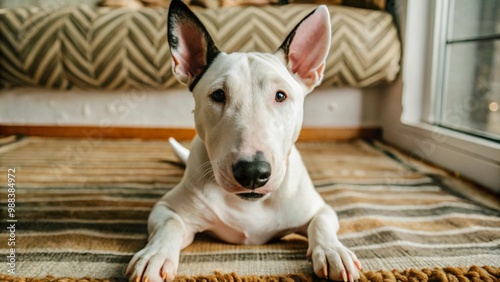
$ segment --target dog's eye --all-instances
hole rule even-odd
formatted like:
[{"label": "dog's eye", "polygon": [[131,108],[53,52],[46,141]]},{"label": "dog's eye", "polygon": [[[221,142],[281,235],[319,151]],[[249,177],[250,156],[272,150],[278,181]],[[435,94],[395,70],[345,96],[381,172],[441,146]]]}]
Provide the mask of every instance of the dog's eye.
[{"label": "dog's eye", "polygon": [[221,103],[225,102],[226,98],[225,93],[222,89],[219,89],[215,91],[210,95],[211,98],[214,102]]},{"label": "dog's eye", "polygon": [[283,102],[287,97],[285,93],[281,91],[277,91],[279,92],[276,92],[275,99],[277,102]]}]

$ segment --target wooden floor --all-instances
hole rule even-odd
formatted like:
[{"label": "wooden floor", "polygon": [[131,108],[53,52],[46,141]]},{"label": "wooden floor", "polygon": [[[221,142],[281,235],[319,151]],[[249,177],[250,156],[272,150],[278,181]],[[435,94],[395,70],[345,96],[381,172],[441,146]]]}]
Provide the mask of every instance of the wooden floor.
[{"label": "wooden floor", "polygon": [[[109,127],[81,126],[26,126],[0,125],[0,136],[21,135],[29,136],[48,137],[90,138],[92,139],[109,138],[129,138],[152,139],[167,139],[171,137],[181,140],[190,140],[197,134],[193,128],[159,128],[137,127]],[[321,141],[344,140],[349,140],[357,138],[366,138],[377,139],[381,137],[381,127],[356,127],[354,128],[303,128],[299,140],[302,141]]]}]

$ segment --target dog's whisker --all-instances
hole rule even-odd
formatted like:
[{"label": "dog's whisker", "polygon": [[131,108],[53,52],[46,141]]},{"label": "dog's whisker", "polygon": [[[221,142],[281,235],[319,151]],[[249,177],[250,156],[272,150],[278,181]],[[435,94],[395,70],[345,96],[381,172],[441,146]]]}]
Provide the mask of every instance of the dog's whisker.
[{"label": "dog's whisker", "polygon": [[[192,175],[192,177],[187,181],[192,184],[190,185],[197,186],[203,185],[211,182],[215,182],[215,177],[213,167],[218,161],[219,160],[213,160],[211,161],[207,161],[201,165],[197,170],[202,172],[201,173]],[[209,177],[207,179],[207,176],[211,176]]]}]

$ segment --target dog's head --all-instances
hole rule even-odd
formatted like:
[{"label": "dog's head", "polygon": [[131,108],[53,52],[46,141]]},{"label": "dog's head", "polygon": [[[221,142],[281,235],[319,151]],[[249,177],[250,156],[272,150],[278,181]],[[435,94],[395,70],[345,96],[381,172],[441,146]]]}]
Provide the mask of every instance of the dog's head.
[{"label": "dog's head", "polygon": [[274,54],[254,53],[236,53],[226,54],[218,49],[204,26],[189,8],[180,1],[173,0],[169,9],[168,26],[168,39],[173,60],[173,72],[179,81],[188,85],[195,99],[195,123],[198,134],[205,144],[213,169],[217,183],[225,189],[246,199],[260,198],[277,189],[283,180],[287,171],[288,157],[295,142],[299,135],[302,123],[304,99],[321,81],[330,44],[330,18],[326,6],[320,6],[304,18],[292,31]]}]

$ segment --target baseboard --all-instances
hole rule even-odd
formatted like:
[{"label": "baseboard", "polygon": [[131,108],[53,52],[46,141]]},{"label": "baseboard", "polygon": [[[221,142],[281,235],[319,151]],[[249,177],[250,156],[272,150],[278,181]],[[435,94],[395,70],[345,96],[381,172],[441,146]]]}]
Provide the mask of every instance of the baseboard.
[{"label": "baseboard", "polygon": [[[151,139],[165,139],[173,137],[179,140],[185,140],[192,139],[195,135],[195,130],[192,128],[161,128],[139,127],[104,127],[94,126],[45,126],[31,125],[27,126],[11,125],[0,125],[0,136],[21,135],[47,137],[89,138],[128,138]],[[299,140],[305,142],[339,140],[348,140],[358,138],[381,138],[381,128],[377,127],[361,127],[359,128],[303,128],[300,135]]]},{"label": "baseboard", "polygon": [[322,141],[329,141],[336,140],[340,141],[345,140],[350,140],[360,138],[380,139],[382,135],[382,129],[379,127],[368,127],[346,128],[311,128],[307,127],[303,128],[299,137],[299,141],[309,142]]}]

